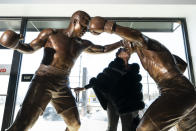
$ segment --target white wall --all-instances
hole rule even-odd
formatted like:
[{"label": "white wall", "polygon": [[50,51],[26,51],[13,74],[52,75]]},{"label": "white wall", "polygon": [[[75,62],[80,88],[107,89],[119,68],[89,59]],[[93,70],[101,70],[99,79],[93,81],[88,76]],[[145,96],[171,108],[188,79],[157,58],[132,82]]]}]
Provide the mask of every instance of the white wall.
[{"label": "white wall", "polygon": [[[0,16],[45,16],[64,17],[64,16],[68,17],[72,16],[70,15],[77,10],[83,10],[87,12],[92,16],[116,17],[182,17],[186,18],[187,22],[189,38],[190,43],[193,62],[193,67],[195,67],[196,65],[196,51],[193,50],[196,49],[196,13],[195,15],[196,9],[196,5],[142,5],[128,5],[130,4],[125,5],[109,4],[111,5],[105,4],[98,4],[94,5],[80,4],[81,5],[71,4],[60,4],[62,5],[55,4],[51,5],[47,4],[39,4],[41,5],[33,4],[30,5],[26,4],[10,4],[12,5],[6,4],[0,4]],[[195,68],[194,74],[196,75],[196,70]]]}]

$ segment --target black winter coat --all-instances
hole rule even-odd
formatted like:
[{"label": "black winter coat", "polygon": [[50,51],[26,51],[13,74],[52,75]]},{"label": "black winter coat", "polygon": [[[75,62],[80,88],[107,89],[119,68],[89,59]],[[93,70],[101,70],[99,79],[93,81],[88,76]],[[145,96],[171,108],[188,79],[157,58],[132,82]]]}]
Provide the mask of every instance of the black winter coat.
[{"label": "black winter coat", "polygon": [[104,69],[103,72],[99,73],[96,77],[91,78],[89,84],[84,88],[90,88],[92,87],[102,107],[106,110],[107,108],[107,103],[110,102],[115,106],[118,113],[120,114],[124,114],[143,109],[144,108],[143,95],[141,91],[142,89],[142,85],[140,82],[142,78],[140,74],[139,73],[139,65],[135,63],[129,65],[127,70],[125,70],[125,65],[124,61],[120,58],[115,58],[114,61],[110,62],[107,68]]}]

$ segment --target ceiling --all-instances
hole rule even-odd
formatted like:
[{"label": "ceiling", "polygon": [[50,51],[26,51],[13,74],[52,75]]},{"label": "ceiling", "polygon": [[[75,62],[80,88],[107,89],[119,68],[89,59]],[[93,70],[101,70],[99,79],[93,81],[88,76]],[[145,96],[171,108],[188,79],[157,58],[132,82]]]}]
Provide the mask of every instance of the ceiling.
[{"label": "ceiling", "polygon": [[0,4],[196,4],[196,0],[0,0]]}]

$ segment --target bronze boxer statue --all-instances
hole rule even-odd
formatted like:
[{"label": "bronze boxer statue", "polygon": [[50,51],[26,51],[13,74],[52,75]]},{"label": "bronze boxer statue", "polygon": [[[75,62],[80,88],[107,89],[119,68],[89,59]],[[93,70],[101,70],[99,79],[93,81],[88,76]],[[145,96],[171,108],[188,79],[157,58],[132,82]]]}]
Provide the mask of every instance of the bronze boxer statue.
[{"label": "bronze boxer statue", "polygon": [[[147,70],[151,77],[154,79],[158,86],[160,92],[160,96],[152,103],[145,113],[136,131],[166,131],[178,123],[178,131],[196,131],[196,115],[195,110],[196,98],[196,94],[194,86],[191,83],[183,74],[183,73],[186,68],[186,64],[183,60],[176,56],[171,54],[169,50],[163,45],[157,41],[148,37],[144,35],[139,31],[131,28],[125,27],[118,25],[114,22],[108,21],[101,17],[95,17],[90,21],[90,25],[89,27],[91,32],[95,34],[99,34],[103,32],[112,33],[116,34],[120,36],[130,42],[129,48],[135,52],[136,52],[145,70]],[[181,121],[185,125],[182,130],[180,125]]]},{"label": "bronze boxer statue", "polygon": [[80,54],[84,51],[88,53],[92,53],[96,54],[109,52],[119,47],[123,44],[121,41],[108,45],[103,46],[99,45],[95,45],[88,40],[84,40],[80,38],[87,30],[88,25],[90,20],[90,16],[85,12],[81,11],[78,11],[73,14],[71,18],[70,23],[67,29],[46,29],[39,33],[38,37],[29,44],[19,43],[21,36],[10,30],[4,32],[0,39],[0,42],[3,46],[14,49],[22,53],[32,53],[36,51],[41,48],[44,48],[44,54],[43,59],[40,66],[36,72],[30,86],[22,105],[14,122],[11,126],[7,131],[27,131],[31,128],[38,118],[43,112],[50,101],[57,111],[63,118],[67,126],[66,131],[78,131],[80,124],[80,120],[77,107],[73,96],[71,92],[68,84],[69,79],[68,78],[71,70],[76,60]]}]

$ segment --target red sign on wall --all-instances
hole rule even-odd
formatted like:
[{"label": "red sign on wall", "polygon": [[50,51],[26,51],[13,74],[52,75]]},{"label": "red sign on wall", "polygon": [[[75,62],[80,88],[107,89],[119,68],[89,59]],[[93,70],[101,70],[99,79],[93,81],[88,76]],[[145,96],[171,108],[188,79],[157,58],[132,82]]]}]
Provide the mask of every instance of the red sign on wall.
[{"label": "red sign on wall", "polygon": [[9,75],[10,73],[11,65],[9,64],[0,64],[0,75]]},{"label": "red sign on wall", "polygon": [[6,68],[2,68],[1,67],[0,72],[6,72]]}]

